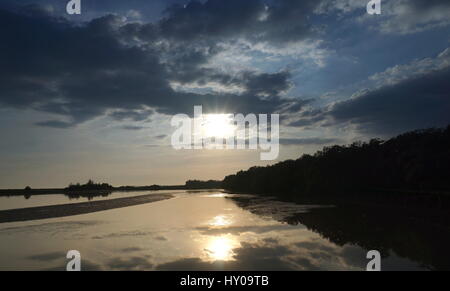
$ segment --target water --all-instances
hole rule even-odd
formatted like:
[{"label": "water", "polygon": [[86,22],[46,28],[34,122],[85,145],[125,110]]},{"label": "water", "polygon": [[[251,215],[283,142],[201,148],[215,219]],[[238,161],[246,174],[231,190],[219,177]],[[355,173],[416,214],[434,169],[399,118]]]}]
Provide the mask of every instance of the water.
[{"label": "water", "polygon": [[[406,224],[400,219],[393,223],[386,224],[382,218],[378,225],[356,210],[342,209],[328,205],[298,205],[257,198],[247,195],[228,195],[217,192],[198,192],[190,193],[180,191],[174,198],[147,204],[67,217],[15,223],[0,223],[0,270],[65,270],[67,251],[73,249],[81,252],[82,270],[364,270],[368,261],[366,257],[368,249],[378,249],[382,254],[382,270],[409,270],[446,269],[448,239],[443,239],[445,234],[428,226],[423,229]],[[55,202],[62,198],[55,196]]]}]

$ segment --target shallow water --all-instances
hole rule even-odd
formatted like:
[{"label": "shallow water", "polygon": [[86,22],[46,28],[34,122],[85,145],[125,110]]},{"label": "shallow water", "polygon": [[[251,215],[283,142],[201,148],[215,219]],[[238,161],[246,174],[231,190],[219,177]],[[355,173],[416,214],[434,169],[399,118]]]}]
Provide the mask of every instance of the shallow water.
[{"label": "shallow water", "polygon": [[[81,254],[81,270],[364,270],[368,261],[366,255],[369,248],[377,246],[382,254],[382,270],[398,269],[405,270],[444,268],[439,260],[428,262],[428,257],[416,256],[406,246],[411,246],[411,237],[401,237],[402,229],[395,229],[398,236],[392,240],[404,241],[404,250],[387,237],[385,242],[376,236],[385,232],[379,229],[370,232],[370,223],[360,226],[361,220],[350,218],[351,223],[344,218],[340,219],[338,208],[330,206],[298,205],[257,198],[247,195],[230,195],[217,192],[178,192],[173,199],[135,206],[67,217],[15,223],[0,223],[0,270],[64,270],[68,261],[65,257],[68,250],[78,250]],[[336,221],[352,224],[354,234],[346,234]],[[420,245],[412,247],[432,247],[432,243],[425,241]],[[392,235],[387,228],[386,236]],[[375,238],[369,238],[373,232]]]}]

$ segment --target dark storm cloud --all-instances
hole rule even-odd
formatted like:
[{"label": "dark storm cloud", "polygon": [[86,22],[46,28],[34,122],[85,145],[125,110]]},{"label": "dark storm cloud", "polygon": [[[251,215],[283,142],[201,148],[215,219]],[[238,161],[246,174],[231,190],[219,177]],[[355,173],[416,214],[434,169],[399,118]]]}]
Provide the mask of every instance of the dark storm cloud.
[{"label": "dark storm cloud", "polygon": [[[392,84],[388,82],[377,88],[363,91],[347,100],[336,103],[328,109],[321,109],[301,112],[298,120],[289,123],[289,126],[300,127],[323,126],[337,126],[352,125],[362,133],[382,135],[391,135],[418,128],[441,127],[450,124],[450,82],[450,67],[430,71]],[[411,65],[405,67],[412,69]],[[401,70],[398,66],[396,70]]]},{"label": "dark storm cloud", "polygon": [[[319,1],[300,1],[282,0],[270,2],[259,0],[242,1],[238,0],[211,0],[202,2],[192,1],[185,5],[173,5],[168,8],[165,16],[160,22],[142,25],[134,23],[125,25],[121,30],[125,38],[131,38],[143,41],[163,41],[163,47],[167,56],[165,63],[172,79],[182,83],[196,82],[201,85],[210,82],[218,82],[225,85],[233,85],[244,86],[255,81],[266,81],[268,76],[253,76],[251,72],[245,73],[235,76],[218,72],[200,65],[206,64],[209,60],[223,50],[220,45],[228,42],[232,43],[240,39],[244,39],[253,43],[265,43],[277,47],[288,45],[292,42],[312,37],[316,30],[308,22],[308,15],[311,14]],[[284,75],[278,74],[274,76],[273,81],[277,78]],[[282,86],[289,86],[286,81]],[[269,82],[267,86],[273,85]]]},{"label": "dark storm cloud", "polygon": [[252,94],[258,95],[262,95],[275,96],[281,93],[289,90],[292,85],[289,83],[290,73],[288,72],[278,72],[280,73],[267,74],[269,73],[253,74],[247,73],[244,78],[245,82],[245,86],[248,92]]},{"label": "dark storm cloud", "polygon": [[54,10],[53,6],[52,5],[38,4],[33,3],[29,4],[26,4],[22,7],[20,9],[23,13],[32,16],[49,16],[53,14]]},{"label": "dark storm cloud", "polygon": [[445,126],[450,123],[450,81],[450,67],[441,71],[435,72],[418,77],[409,79],[393,85],[388,85],[377,89],[364,92],[360,96],[335,104],[328,113],[336,122],[349,122],[358,126],[359,130],[372,133],[387,134],[393,134],[412,129],[439,126]]},{"label": "dark storm cloud", "polygon": [[446,48],[440,53],[434,56],[421,59],[416,59],[408,63],[390,67],[369,77],[374,88],[361,90],[349,98],[322,108],[301,107],[298,113],[294,114],[283,120],[283,124],[294,127],[308,128],[321,127],[345,127],[349,125],[355,128],[362,134],[389,136],[413,129],[447,126],[450,122],[450,82],[450,48]]},{"label": "dark storm cloud", "polygon": [[[441,83],[432,85],[441,73],[415,78],[419,81],[408,81],[361,93],[358,97],[335,104],[330,110],[305,108],[311,100],[286,101],[282,96],[293,87],[290,72],[285,70],[269,73],[242,70],[234,74],[204,66],[223,50],[223,43],[244,39],[250,43],[262,43],[277,47],[312,37],[317,30],[308,21],[320,3],[338,3],[331,1],[312,1],[283,0],[275,1],[249,0],[210,0],[201,2],[190,1],[186,6],[171,6],[158,23],[128,23],[125,18],[115,15],[107,15],[76,26],[61,18],[52,16],[51,7],[30,5],[14,10],[0,10],[0,104],[4,106],[42,111],[62,117],[35,123],[40,126],[67,128],[106,114],[118,121],[148,121],[154,112],[167,114],[184,113],[192,114],[194,105],[203,105],[204,112],[281,113],[283,124],[296,127],[327,126],[349,122],[368,132],[396,132],[402,129],[442,124],[448,121],[441,112],[448,105],[448,87]],[[443,9],[449,5],[442,1],[426,1],[427,4],[413,0],[405,2],[411,9],[436,12],[439,7]],[[210,87],[214,89],[200,94],[177,88],[174,84]],[[292,119],[294,113],[298,118]]]},{"label": "dark storm cloud", "polygon": [[262,1],[256,0],[241,1],[237,0],[222,1],[218,0],[211,0],[204,3],[197,1],[190,1],[186,6],[178,5],[174,5],[167,9],[167,15],[161,22],[161,29],[164,35],[177,40],[190,41],[204,38],[209,39],[212,37],[221,38],[226,38],[245,34],[246,30],[251,29],[265,10]]},{"label": "dark storm cloud", "polygon": [[[43,13],[22,13],[0,10],[1,65],[0,104],[17,108],[31,108],[41,111],[61,115],[65,120],[55,119],[37,123],[38,125],[62,128],[69,127],[105,114],[113,109],[112,117],[118,120],[130,119],[136,121],[144,121],[151,112],[140,112],[144,106],[153,108],[160,112],[170,114],[183,112],[190,113],[194,105],[202,104],[205,111],[221,111],[270,113],[285,102],[278,96],[291,87],[289,72],[269,73],[242,72],[236,76],[198,68],[216,53],[214,45],[209,46],[206,52],[199,50],[197,45],[185,45],[183,51],[180,44],[166,39],[168,34],[175,38],[178,34],[166,27],[169,20],[174,21],[186,21],[184,11],[181,16],[173,8],[166,19],[155,28],[155,24],[126,24],[122,17],[110,15],[95,19],[82,26],[75,26],[60,18],[51,17]],[[207,83],[213,81],[226,85],[238,85],[245,89],[242,94],[195,94],[175,91],[169,84],[173,81],[188,82],[195,81]],[[189,4],[186,11],[202,5],[208,12],[203,19],[208,19],[221,16],[215,14],[222,4],[217,1],[211,1],[204,4]],[[274,8],[274,16],[282,13],[289,1],[285,1],[281,6]],[[260,1],[251,1],[242,8],[252,10],[251,5],[257,5]],[[165,47],[156,46],[156,41],[167,43]],[[132,38],[139,40],[139,44],[128,41]],[[232,1],[238,11],[237,1]],[[197,20],[201,16],[197,16],[192,21]],[[209,15],[211,9],[215,12]]]},{"label": "dark storm cloud", "polygon": [[226,0],[210,0],[205,2],[193,1],[184,6],[174,5],[167,10],[167,16],[161,23],[160,27],[164,35],[178,40],[189,41],[203,39],[219,39],[234,37],[242,37],[255,42],[263,41],[272,42],[288,42],[303,39],[311,33],[312,27],[307,21],[307,17],[321,1],[313,1],[283,0],[268,2],[257,0]]}]

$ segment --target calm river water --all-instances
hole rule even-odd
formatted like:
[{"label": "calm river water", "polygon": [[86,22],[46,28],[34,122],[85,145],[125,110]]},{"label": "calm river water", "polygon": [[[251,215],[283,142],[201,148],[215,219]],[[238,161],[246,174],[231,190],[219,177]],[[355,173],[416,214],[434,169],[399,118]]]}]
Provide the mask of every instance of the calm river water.
[{"label": "calm river water", "polygon": [[[193,192],[171,191],[176,196],[171,199],[140,205],[60,218],[0,224],[0,270],[64,270],[67,262],[66,256],[67,250],[78,250],[81,254],[81,270],[364,270],[368,262],[366,255],[368,250],[377,249],[382,255],[381,270],[409,270],[448,269],[448,230],[419,221],[410,221],[404,218],[352,209],[344,209],[330,205],[298,205],[267,198],[259,198],[249,195],[232,195],[214,191]],[[22,197],[0,197],[1,209],[6,209],[85,201],[81,200],[69,200],[63,195],[32,196],[28,201]],[[148,194],[148,192],[112,194],[110,198]]]}]

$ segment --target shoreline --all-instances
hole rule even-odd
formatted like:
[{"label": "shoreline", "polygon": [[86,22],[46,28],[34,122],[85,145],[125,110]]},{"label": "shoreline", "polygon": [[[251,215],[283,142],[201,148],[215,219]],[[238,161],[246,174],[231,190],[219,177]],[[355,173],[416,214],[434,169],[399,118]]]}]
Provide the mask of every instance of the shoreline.
[{"label": "shoreline", "polygon": [[88,202],[73,203],[57,205],[44,206],[25,208],[6,210],[0,210],[0,223],[14,222],[54,218],[84,214],[107,210],[143,204],[155,202],[172,198],[175,197],[171,194],[150,194],[138,196],[121,198]]},{"label": "shoreline", "polygon": [[105,190],[85,190],[69,191],[65,188],[53,188],[33,189],[29,190],[21,189],[0,189],[0,197],[17,196],[23,196],[44,195],[63,194],[63,195],[86,194],[98,194],[98,195],[111,193],[114,192],[128,192],[149,191],[172,190],[187,190],[182,186],[162,186],[159,188],[150,187],[116,187],[111,189]]},{"label": "shoreline", "polygon": [[33,189],[29,190],[21,189],[0,189],[0,197],[21,196],[47,195],[61,194],[62,195],[79,195],[92,194],[93,196],[97,195],[108,194],[115,192],[129,192],[152,191],[179,190],[193,191],[198,190],[222,190],[222,188],[196,188],[188,187],[181,185],[176,185],[172,186],[159,186],[159,189],[152,186],[147,186],[115,187],[111,189],[107,190],[85,190],[69,191],[64,188]]}]

